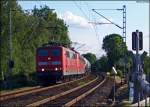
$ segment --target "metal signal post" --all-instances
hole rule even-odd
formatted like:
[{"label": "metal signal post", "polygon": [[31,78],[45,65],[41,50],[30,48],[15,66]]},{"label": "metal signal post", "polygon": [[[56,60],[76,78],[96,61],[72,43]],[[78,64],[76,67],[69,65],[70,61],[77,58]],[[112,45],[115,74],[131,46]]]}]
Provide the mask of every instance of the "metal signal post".
[{"label": "metal signal post", "polygon": [[[143,46],[140,46],[140,42],[139,39],[141,35],[139,35],[143,33],[139,32],[139,30],[136,30],[136,32],[132,32],[132,49],[136,51],[135,62],[136,60],[135,64],[136,64],[135,68],[134,77],[134,87],[135,85],[134,90],[135,91],[134,94],[135,92],[134,97],[134,101],[136,101],[137,99],[138,103],[138,107],[139,105],[140,97],[140,93],[139,88],[137,85],[136,87],[137,83],[136,82],[140,80],[138,79],[140,79],[142,75],[140,71],[140,64],[141,60],[140,62],[139,50],[142,50],[139,48]],[[142,43],[141,45],[143,45]]]},{"label": "metal signal post", "polygon": [[136,51],[135,60],[135,70],[133,74],[133,78],[132,80],[134,83],[134,102],[138,102],[138,107],[139,105],[140,107],[139,102],[141,98],[139,98],[144,96],[142,95],[144,91],[146,97],[150,95],[150,84],[149,82],[145,80],[145,78],[143,74],[143,70],[140,56],[139,51],[143,49],[143,33],[141,32],[138,31],[140,30],[136,30],[136,32],[132,32],[132,50]]},{"label": "metal signal post", "polygon": [[[139,72],[139,68],[140,64],[139,55],[139,32],[140,31],[136,30],[136,35],[137,33],[136,40],[136,71],[138,79],[140,75]],[[138,107],[139,107],[140,97],[140,93],[138,89]]]}]

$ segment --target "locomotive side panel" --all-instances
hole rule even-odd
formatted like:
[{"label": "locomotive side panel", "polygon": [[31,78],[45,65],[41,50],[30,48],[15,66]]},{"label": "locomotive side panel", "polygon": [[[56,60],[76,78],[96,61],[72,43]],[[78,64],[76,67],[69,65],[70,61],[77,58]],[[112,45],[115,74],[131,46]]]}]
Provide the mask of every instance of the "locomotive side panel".
[{"label": "locomotive side panel", "polygon": [[66,48],[64,48],[63,62],[64,64],[63,63],[64,69],[63,74],[66,75],[74,75],[78,73],[77,64],[77,60],[76,53]]},{"label": "locomotive side panel", "polygon": [[78,57],[79,69],[79,74],[84,74],[85,72],[85,68],[86,64],[82,56],[79,55]]}]

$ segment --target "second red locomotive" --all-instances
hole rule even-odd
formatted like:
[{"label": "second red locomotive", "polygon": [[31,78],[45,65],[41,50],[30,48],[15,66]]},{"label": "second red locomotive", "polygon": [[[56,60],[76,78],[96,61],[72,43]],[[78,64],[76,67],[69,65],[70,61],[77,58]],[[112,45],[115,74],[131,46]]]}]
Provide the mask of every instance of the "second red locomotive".
[{"label": "second red locomotive", "polygon": [[45,47],[41,47],[37,49],[36,56],[36,68],[38,79],[44,83],[48,83],[55,82],[58,80],[62,79],[64,77],[74,75],[82,75],[86,73],[90,68],[90,65],[88,61],[82,56],[77,52],[74,50],[72,50],[62,46],[47,46]]}]

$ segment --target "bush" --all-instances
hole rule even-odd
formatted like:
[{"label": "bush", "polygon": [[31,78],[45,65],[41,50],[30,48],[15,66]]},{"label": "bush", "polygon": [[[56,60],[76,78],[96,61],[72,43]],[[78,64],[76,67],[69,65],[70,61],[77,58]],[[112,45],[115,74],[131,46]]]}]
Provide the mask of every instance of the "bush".
[{"label": "bush", "polygon": [[1,89],[0,90],[2,90],[6,89],[4,90],[18,88],[28,86],[33,86],[37,85],[36,73],[35,72],[28,74],[21,72],[20,73],[13,75],[10,77],[9,77],[6,79],[7,81],[6,80],[4,85],[4,81],[0,81],[0,85]]},{"label": "bush", "polygon": [[123,77],[123,72],[121,70],[117,70],[117,74],[119,77]]}]

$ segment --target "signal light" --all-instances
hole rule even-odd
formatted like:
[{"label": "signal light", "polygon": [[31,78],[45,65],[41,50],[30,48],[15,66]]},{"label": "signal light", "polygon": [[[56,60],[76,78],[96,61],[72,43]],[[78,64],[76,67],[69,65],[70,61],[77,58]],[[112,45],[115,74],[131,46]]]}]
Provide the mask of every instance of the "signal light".
[{"label": "signal light", "polygon": [[136,36],[137,36],[136,32],[132,32],[132,50],[136,50]]}]

